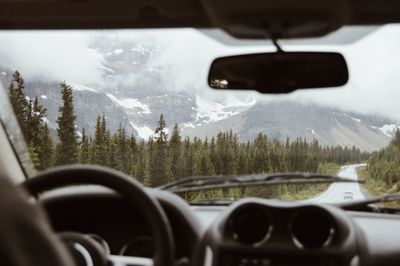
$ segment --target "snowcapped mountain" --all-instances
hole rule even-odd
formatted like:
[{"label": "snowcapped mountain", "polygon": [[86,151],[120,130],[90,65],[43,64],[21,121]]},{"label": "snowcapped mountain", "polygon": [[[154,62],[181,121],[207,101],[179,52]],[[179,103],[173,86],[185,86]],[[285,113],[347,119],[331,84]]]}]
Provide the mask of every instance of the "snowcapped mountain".
[{"label": "snowcapped mountain", "polygon": [[[341,145],[348,146],[355,145],[364,150],[370,151],[378,149],[386,145],[394,135],[399,125],[396,121],[381,117],[347,112],[329,107],[290,101],[263,102],[252,99],[243,99],[227,93],[225,97],[216,99],[193,89],[190,84],[183,88],[176,88],[177,84],[171,80],[171,68],[161,60],[157,60],[162,49],[159,44],[155,44],[151,40],[138,42],[111,34],[106,36],[93,36],[92,49],[100,53],[104,59],[102,65],[98,70],[104,79],[101,83],[96,85],[80,84],[73,81],[66,81],[73,89],[77,128],[80,132],[83,127],[93,136],[97,116],[104,114],[111,132],[115,131],[121,125],[136,136],[146,140],[152,135],[161,114],[166,118],[167,126],[170,130],[175,123],[179,124],[183,135],[202,138],[214,136],[220,131],[233,130],[244,141],[252,139],[260,132],[264,132],[273,138],[278,138],[283,141],[287,137],[294,138],[302,136],[310,140],[316,138],[324,145]],[[38,97],[40,101],[48,110],[48,122],[51,128],[55,129],[59,106],[61,105],[60,80],[51,80],[41,77],[34,80],[26,79],[25,89],[29,98]],[[7,88],[10,82],[13,69],[0,65],[0,79]]]},{"label": "snowcapped mountain", "polygon": [[259,132],[263,132],[272,138],[278,138],[283,142],[287,136],[293,139],[297,137],[304,137],[309,140],[316,139],[323,145],[337,145],[350,146],[354,145],[364,150],[369,151],[376,150],[386,145],[391,140],[400,124],[396,124],[388,119],[377,116],[370,116],[359,114],[346,112],[336,109],[324,106],[320,106],[313,104],[305,104],[289,101],[279,101],[270,103],[258,102],[243,112],[230,116],[229,118],[205,125],[184,129],[184,134],[189,136],[208,137],[215,135],[219,132],[231,129],[239,134],[240,138],[244,141],[254,139]]}]

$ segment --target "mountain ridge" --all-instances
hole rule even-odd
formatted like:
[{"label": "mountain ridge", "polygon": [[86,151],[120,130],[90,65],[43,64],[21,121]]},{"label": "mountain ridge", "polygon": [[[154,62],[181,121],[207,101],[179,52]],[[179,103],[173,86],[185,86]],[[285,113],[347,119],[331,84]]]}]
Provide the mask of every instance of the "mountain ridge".
[{"label": "mountain ridge", "polygon": [[[399,126],[398,121],[376,115],[368,115],[345,111],[327,106],[279,99],[271,102],[255,99],[244,99],[231,93],[218,100],[200,93],[199,88],[195,89],[190,86],[176,88],[179,84],[172,77],[170,67],[162,61],[153,60],[161,52],[162,46],[149,41],[141,43],[111,35],[102,37],[96,36],[92,38],[91,48],[105,58],[99,70],[104,80],[97,86],[81,84],[66,80],[73,88],[75,111],[77,116],[76,127],[79,132],[84,126],[89,135],[93,135],[97,116],[105,115],[110,132],[116,131],[120,125],[137,137],[147,140],[151,136],[161,113],[166,118],[167,128],[171,129],[175,123],[179,124],[183,136],[204,138],[214,136],[220,131],[234,130],[242,141],[252,140],[260,131],[266,133],[272,138],[277,138],[282,141],[287,137],[291,138],[302,137],[309,139],[316,138],[324,145],[331,146],[337,145],[350,146],[355,145],[361,149],[368,151],[376,150],[387,145]],[[48,112],[48,124],[53,130],[54,138],[59,105],[61,105],[60,82],[44,75],[42,77],[25,81],[26,94],[31,98],[37,96]],[[13,69],[0,65],[0,78],[6,89],[10,83]]]}]

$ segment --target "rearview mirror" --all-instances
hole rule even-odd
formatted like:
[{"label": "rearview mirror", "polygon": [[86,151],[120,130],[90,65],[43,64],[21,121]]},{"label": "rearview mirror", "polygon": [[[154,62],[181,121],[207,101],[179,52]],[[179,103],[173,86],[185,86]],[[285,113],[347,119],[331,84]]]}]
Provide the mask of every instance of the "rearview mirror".
[{"label": "rearview mirror", "polygon": [[264,93],[288,93],[298,89],[314,88],[335,87],[345,85],[348,81],[349,76],[346,62],[343,56],[338,53],[316,52],[278,52],[276,53],[269,53],[242,55],[218,58],[212,63],[209,74],[208,81],[210,87],[217,89],[246,90],[255,90]]}]

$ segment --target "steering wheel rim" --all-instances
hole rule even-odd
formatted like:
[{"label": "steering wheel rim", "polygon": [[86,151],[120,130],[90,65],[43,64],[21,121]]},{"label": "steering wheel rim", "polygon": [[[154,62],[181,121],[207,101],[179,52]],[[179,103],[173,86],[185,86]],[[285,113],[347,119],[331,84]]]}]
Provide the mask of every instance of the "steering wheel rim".
[{"label": "steering wheel rim", "polygon": [[23,185],[33,196],[38,197],[40,193],[72,185],[98,185],[106,187],[115,191],[120,194],[131,203],[138,207],[146,220],[151,226],[155,244],[155,253],[153,259],[153,266],[172,266],[174,261],[174,246],[172,232],[167,216],[158,201],[137,181],[116,170],[100,166],[71,165],[67,166],[59,167],[43,172],[36,176],[24,182]]}]

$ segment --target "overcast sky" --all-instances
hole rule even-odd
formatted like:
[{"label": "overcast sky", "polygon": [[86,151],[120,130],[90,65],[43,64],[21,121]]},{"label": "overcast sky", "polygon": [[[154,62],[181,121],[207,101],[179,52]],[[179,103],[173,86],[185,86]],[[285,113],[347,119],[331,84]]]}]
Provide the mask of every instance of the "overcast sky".
[{"label": "overcast sky", "polygon": [[[326,104],[353,111],[365,113],[379,113],[400,121],[400,25],[389,25],[378,29],[357,41],[350,44],[308,44],[284,46],[286,50],[316,50],[339,51],[345,55],[350,71],[350,81],[345,87],[338,89],[300,91],[286,96],[259,96],[255,93],[234,93],[239,98],[251,98],[256,97],[271,100],[278,98],[298,99]],[[100,86],[104,82],[101,73],[101,67],[105,61],[102,55],[96,50],[89,48],[90,38],[94,33],[90,32],[63,31],[57,32],[50,31],[32,32],[21,31],[15,32],[0,32],[0,64],[21,71],[26,79],[44,78],[48,79],[65,80],[78,84],[93,86]],[[177,90],[184,89],[190,86],[204,94],[212,94],[210,89],[206,89],[206,79],[208,72],[208,68],[213,58],[223,55],[236,54],[255,51],[271,51],[275,49],[268,41],[256,43],[256,46],[227,45],[211,38],[195,30],[186,29],[182,30],[134,31],[135,30],[113,31],[119,38],[131,38],[136,42],[141,39],[151,40],[160,45],[161,49],[157,56],[152,58],[156,64],[160,62],[170,65],[167,75],[171,76],[171,81]],[[226,98],[226,92],[217,93],[212,91],[214,97]],[[103,31],[99,34],[110,34],[110,31]]]}]

